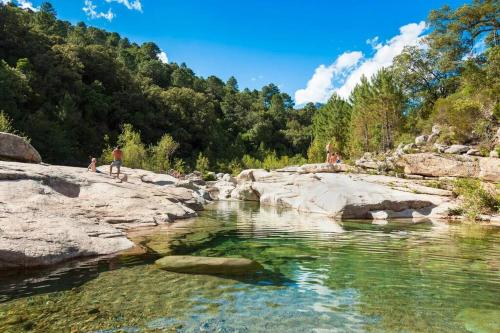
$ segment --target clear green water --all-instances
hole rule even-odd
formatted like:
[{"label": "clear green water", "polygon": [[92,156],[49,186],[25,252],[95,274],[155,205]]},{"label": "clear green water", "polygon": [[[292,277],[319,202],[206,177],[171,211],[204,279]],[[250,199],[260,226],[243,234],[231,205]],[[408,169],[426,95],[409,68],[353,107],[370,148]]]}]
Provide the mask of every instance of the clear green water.
[{"label": "clear green water", "polygon": [[[136,240],[149,249],[149,254],[80,263],[72,263],[50,270],[8,274],[4,272],[0,277],[0,332],[327,332],[500,332],[500,229],[476,225],[448,225],[441,223],[390,222],[385,224],[357,221],[334,222],[322,216],[306,215],[238,203],[220,203],[211,207],[199,218],[191,222],[174,224],[175,228],[137,236]],[[267,272],[257,276],[234,279],[226,277],[178,274],[159,270],[150,263],[160,255],[168,253],[252,258],[263,264]]]}]

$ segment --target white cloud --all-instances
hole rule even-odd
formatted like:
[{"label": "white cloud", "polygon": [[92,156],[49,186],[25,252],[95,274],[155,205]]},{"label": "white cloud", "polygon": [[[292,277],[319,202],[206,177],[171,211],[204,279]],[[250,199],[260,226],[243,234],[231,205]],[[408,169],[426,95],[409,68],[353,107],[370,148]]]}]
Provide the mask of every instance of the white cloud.
[{"label": "white cloud", "polygon": [[333,79],[335,74],[341,76],[342,72],[352,70],[352,68],[358,64],[363,55],[358,51],[353,52],[346,52],[339,56],[334,63],[329,66],[321,65],[317,67],[312,77],[308,82],[306,88],[295,91],[295,99],[297,104],[303,104],[309,102],[326,102],[333,92]]},{"label": "white cloud", "polygon": [[[362,59],[364,55],[360,52],[350,52],[340,55],[333,64],[329,66],[321,65],[316,69],[312,77],[307,83],[307,87],[296,91],[295,98],[297,104],[303,104],[309,102],[318,102],[325,103],[334,92],[344,98],[348,97],[353,89],[360,80],[363,75],[369,78],[382,68],[390,66],[392,64],[394,57],[400,54],[405,46],[416,45],[420,40],[424,31],[426,30],[426,25],[423,21],[419,23],[413,23],[400,27],[400,34],[383,43],[379,43],[377,37],[367,41],[376,52],[371,58]],[[346,65],[338,66],[343,63]]]},{"label": "white cloud", "polygon": [[12,0],[0,0],[0,4],[5,5],[6,5],[12,2],[10,1]]},{"label": "white cloud", "polygon": [[18,6],[22,9],[28,9],[33,11],[37,11],[40,9],[36,7],[32,4],[32,2],[25,0],[17,0],[17,2]]},{"label": "white cloud", "polygon": [[125,5],[128,9],[132,10],[136,10],[142,12],[142,5],[140,0],[104,0],[108,3],[115,2]]},{"label": "white cloud", "polygon": [[97,6],[93,4],[92,0],[85,0],[83,10],[90,19],[96,19],[103,18],[109,21],[111,21],[115,16],[111,9],[110,10],[109,8],[107,12],[99,12],[96,10]]},{"label": "white cloud", "polygon": [[160,61],[166,64],[170,63],[169,62],[167,54],[163,51],[161,51],[157,56]]}]

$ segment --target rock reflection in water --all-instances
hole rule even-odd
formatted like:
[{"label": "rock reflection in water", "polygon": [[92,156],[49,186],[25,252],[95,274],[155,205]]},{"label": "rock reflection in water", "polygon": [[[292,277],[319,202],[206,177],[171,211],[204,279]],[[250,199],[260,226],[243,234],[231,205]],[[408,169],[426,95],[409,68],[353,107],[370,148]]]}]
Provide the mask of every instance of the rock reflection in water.
[{"label": "rock reflection in water", "polygon": [[[198,219],[178,222],[169,227],[134,233],[130,236],[140,244],[149,256],[128,255],[119,259],[115,270],[93,270],[93,278],[66,288],[50,290],[28,297],[21,292],[9,296],[18,298],[0,304],[0,332],[32,331],[37,332],[153,332],[162,331],[185,332],[367,332],[495,332],[500,305],[498,294],[500,259],[498,228],[476,225],[450,225],[435,221],[391,221],[374,223],[363,221],[334,221],[326,217],[233,202],[221,202],[211,207]],[[260,262],[266,269],[265,274],[236,279],[217,276],[181,274],[162,271],[152,266],[148,258],[165,254],[185,254],[207,256],[245,257]],[[57,278],[44,282],[42,273],[37,282],[55,286],[61,282]],[[76,280],[81,272],[68,267],[68,277],[74,271]]]}]

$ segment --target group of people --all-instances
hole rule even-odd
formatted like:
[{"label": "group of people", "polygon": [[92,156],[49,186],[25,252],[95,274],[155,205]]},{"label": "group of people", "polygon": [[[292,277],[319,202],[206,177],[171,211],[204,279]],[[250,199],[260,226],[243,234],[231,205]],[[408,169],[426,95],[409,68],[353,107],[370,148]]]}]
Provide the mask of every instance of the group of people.
[{"label": "group of people", "polygon": [[[120,174],[120,170],[123,163],[122,161],[123,159],[123,153],[119,146],[116,146],[112,152],[113,161],[110,165],[109,171],[109,175],[112,176],[113,167],[117,167],[117,177],[119,178]],[[92,159],[91,157],[91,162],[86,170],[98,173],[101,172],[96,168],[97,160],[94,156]]]},{"label": "group of people", "polygon": [[325,148],[327,154],[326,159],[326,163],[334,164],[337,163],[341,163],[341,157],[340,153],[334,152],[333,153],[332,145],[329,143],[328,143]]}]

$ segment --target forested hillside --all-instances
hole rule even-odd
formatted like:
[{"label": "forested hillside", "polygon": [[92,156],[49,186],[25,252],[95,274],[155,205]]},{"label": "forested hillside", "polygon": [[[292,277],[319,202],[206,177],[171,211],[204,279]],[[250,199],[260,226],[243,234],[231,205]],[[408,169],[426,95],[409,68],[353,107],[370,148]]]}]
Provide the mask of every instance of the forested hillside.
[{"label": "forested hillside", "polygon": [[408,48],[396,58],[393,66],[381,70],[373,78],[363,78],[346,101],[334,94],[327,104],[317,110],[313,103],[297,110],[291,97],[270,83],[259,90],[239,89],[236,79],[232,77],[225,82],[214,76],[206,78],[197,76],[184,64],[164,63],[157,58],[161,50],[153,43],[138,45],[119,35],[79,23],[75,25],[57,19],[55,9],[48,3],[43,4],[39,12],[21,10],[13,5],[0,5],[0,129],[15,131],[30,138],[45,160],[52,163],[82,165],[90,155],[99,156],[117,142],[125,146],[130,165],[164,171],[173,166],[180,169],[198,168],[218,170],[237,170],[243,167],[270,167],[300,162],[324,160],[324,147],[329,141],[345,158],[354,158],[366,151],[381,152],[394,148],[400,143],[411,142],[417,134],[428,131],[436,123],[444,125],[446,142],[475,142],[484,145],[485,152],[495,148],[488,141],[500,118],[500,5],[498,1],[476,1],[455,10],[446,7],[430,13],[428,21],[430,34],[416,47]]},{"label": "forested hillside", "polygon": [[411,143],[419,133],[429,133],[433,124],[440,124],[444,128],[443,143],[481,144],[485,155],[493,148],[492,139],[500,118],[500,2],[492,0],[476,0],[455,10],[446,7],[431,12],[428,19],[429,33],[417,47],[408,47],[395,60],[392,66],[381,70],[371,78],[363,77],[346,102],[334,94],[323,108],[313,118],[314,140],[309,156],[316,160],[322,159],[325,143],[330,141],[346,156],[358,156],[365,152],[383,152],[396,147],[400,143]]},{"label": "forested hillside", "polygon": [[193,167],[200,153],[216,168],[239,163],[245,154],[262,160],[269,155],[305,155],[311,140],[310,122],[315,109],[311,104],[300,110],[293,110],[293,100],[271,83],[259,91],[245,89],[240,92],[236,79],[232,77],[225,82],[214,76],[206,78],[198,77],[184,64],[163,64],[157,57],[161,50],[153,43],[135,44],[117,34],[86,26],[83,22],[75,25],[57,19],[55,9],[48,3],[44,3],[38,13],[24,11],[12,5],[0,5],[0,109],[12,122],[11,127],[29,137],[46,161],[63,164],[80,164],[87,161],[89,155],[99,156],[106,145],[105,135],[109,144],[115,144],[124,124],[131,124],[128,129],[139,133],[144,147],[134,147],[139,150],[147,150],[149,145],[155,144],[167,133],[179,144],[173,158],[181,159]]}]

